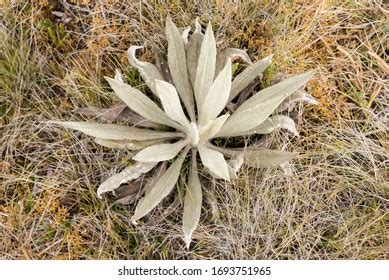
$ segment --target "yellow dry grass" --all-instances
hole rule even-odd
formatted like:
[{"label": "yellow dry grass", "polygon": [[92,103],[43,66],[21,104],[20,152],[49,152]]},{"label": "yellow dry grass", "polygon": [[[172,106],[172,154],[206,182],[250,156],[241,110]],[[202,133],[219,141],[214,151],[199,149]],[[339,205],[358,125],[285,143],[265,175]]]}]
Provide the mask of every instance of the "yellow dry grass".
[{"label": "yellow dry grass", "polygon": [[[5,1],[1,12],[0,45],[0,259],[282,259],[387,259],[389,255],[389,202],[388,79],[388,7],[379,1],[213,1],[116,1]],[[127,164],[129,155],[126,151],[108,150],[97,145],[87,137],[45,125],[47,119],[82,119],[71,112],[76,108],[90,106],[109,107],[115,100],[102,77],[113,74],[114,68],[121,68],[134,85],[144,86],[138,75],[126,62],[126,49],[132,44],[143,44],[147,47],[142,59],[152,59],[154,50],[166,50],[166,43],[163,33],[164,21],[169,14],[179,26],[191,25],[196,15],[204,23],[211,20],[216,31],[219,47],[244,47],[254,60],[274,53],[274,65],[265,73],[265,83],[278,73],[299,73],[315,67],[319,72],[306,88],[321,104],[317,106],[299,106],[297,126],[301,136],[295,139],[282,132],[271,135],[268,140],[272,147],[293,149],[300,154],[291,164],[293,173],[286,175],[278,168],[259,170],[242,169],[238,180],[230,184],[208,180],[202,217],[190,250],[186,250],[181,239],[181,204],[171,195],[136,227],[129,225],[129,217],[135,206],[113,206],[110,198],[98,200],[95,193],[97,185],[114,171],[118,171]],[[51,12],[62,12],[63,16],[56,16]]]}]

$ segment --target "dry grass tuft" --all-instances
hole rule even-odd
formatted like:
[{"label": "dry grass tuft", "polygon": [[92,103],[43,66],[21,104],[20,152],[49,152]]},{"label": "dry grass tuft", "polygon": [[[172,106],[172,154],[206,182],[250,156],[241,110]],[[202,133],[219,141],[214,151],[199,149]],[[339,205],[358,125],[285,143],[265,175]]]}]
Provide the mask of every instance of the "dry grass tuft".
[{"label": "dry grass tuft", "polygon": [[[186,258],[203,259],[389,259],[389,237],[388,108],[388,7],[378,1],[248,1],[236,4],[221,0],[212,4],[190,4],[186,1],[148,1],[142,4],[131,4],[114,1],[40,1],[10,1],[2,13],[0,28],[0,171],[0,259],[182,259]],[[47,126],[44,121],[54,119],[82,119],[71,112],[76,108],[90,106],[107,107],[115,102],[102,78],[104,74],[111,75],[116,67],[121,68],[132,85],[144,86],[136,72],[127,65],[125,51],[130,44],[146,44],[144,59],[151,59],[153,50],[165,50],[166,44],[163,34],[164,19],[169,14],[179,26],[189,25],[197,15],[204,24],[211,19],[216,30],[220,47],[247,48],[251,57],[256,59],[274,53],[274,65],[267,71],[263,82],[268,83],[279,73],[297,73],[316,67],[319,73],[308,86],[309,91],[322,103],[318,106],[297,108],[299,139],[283,133],[272,134],[268,140],[270,146],[298,151],[299,157],[292,162],[289,176],[276,168],[257,170],[242,169],[239,179],[230,184],[209,180],[201,223],[194,236],[194,246],[189,251],[185,250],[180,231],[181,200],[167,199],[136,228],[127,223],[135,205],[126,207],[112,204],[110,199],[98,200],[95,194],[96,186],[111,173],[125,167],[129,153],[100,147],[79,134]]]}]

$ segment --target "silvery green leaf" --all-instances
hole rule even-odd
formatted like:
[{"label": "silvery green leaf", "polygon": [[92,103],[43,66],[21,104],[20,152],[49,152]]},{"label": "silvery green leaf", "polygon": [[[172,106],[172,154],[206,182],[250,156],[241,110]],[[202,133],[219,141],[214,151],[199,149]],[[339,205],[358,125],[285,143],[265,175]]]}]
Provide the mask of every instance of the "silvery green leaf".
[{"label": "silvery green leaf", "polygon": [[229,101],[233,100],[238,94],[250,84],[253,80],[261,75],[267,67],[271,64],[272,56],[268,56],[262,60],[260,60],[249,66],[234,78],[232,82],[231,91],[229,99]]},{"label": "silvery green leaf", "polygon": [[198,146],[198,148],[200,155],[201,160],[204,166],[206,167],[213,173],[218,177],[219,177],[228,181],[230,180],[229,177],[228,165],[222,153],[218,152],[203,145],[202,146]]},{"label": "silvery green leaf", "polygon": [[187,146],[187,141],[183,140],[177,142],[169,144],[159,144],[150,146],[145,148],[136,154],[132,159],[141,162],[157,162],[162,161],[169,160],[175,157],[186,144]]},{"label": "silvery green leaf", "polygon": [[168,43],[168,63],[172,79],[177,90],[185,106],[192,121],[196,120],[195,119],[194,108],[194,102],[193,93],[189,81],[187,65],[185,49],[185,46],[181,36],[177,28],[169,17],[166,21],[166,35]]},{"label": "silvery green leaf", "polygon": [[149,62],[147,62],[141,61],[136,58],[136,50],[142,48],[144,48],[140,46],[132,46],[127,50],[128,55],[128,59],[130,63],[133,67],[137,68],[141,76],[145,82],[146,84],[154,94],[158,96],[155,87],[155,79],[162,80],[163,80],[163,78],[156,66]]},{"label": "silvery green leaf", "polygon": [[95,138],[94,141],[98,144],[108,148],[116,148],[132,150],[134,151],[143,149],[151,145],[169,140],[169,138],[163,138],[152,140],[137,141],[127,140],[110,140],[98,138]]},{"label": "silvery green leaf", "polygon": [[291,160],[296,157],[296,153],[278,150],[271,150],[264,148],[256,148],[258,149],[249,150],[245,151],[244,164],[256,168],[262,168],[274,166],[277,166],[283,163]]},{"label": "silvery green leaf", "polygon": [[205,96],[203,105],[199,109],[199,121],[200,125],[205,123],[207,121],[215,119],[222,111],[225,107],[228,100],[230,94],[231,84],[231,60],[228,61],[223,70],[219,74],[216,78],[207,94]]},{"label": "silvery green leaf", "polygon": [[195,123],[191,122],[189,127],[188,130],[187,135],[189,143],[193,146],[197,146],[198,142],[199,144],[200,136],[200,132],[197,125]]},{"label": "silvery green leaf", "polygon": [[210,120],[207,124],[202,127],[201,127],[200,131],[201,137],[201,144],[205,144],[208,140],[213,138],[221,128],[226,121],[230,115],[228,114],[226,114],[219,117],[214,120]]},{"label": "silvery green leaf", "polygon": [[150,163],[148,163],[138,162],[134,164],[129,166],[119,173],[116,174],[110,177],[103,182],[99,187],[97,191],[97,196],[102,199],[102,194],[109,191],[112,191],[117,188],[122,184],[127,182],[131,180],[137,179],[142,174],[146,173],[152,169],[157,163],[156,162]]},{"label": "silvery green leaf", "polygon": [[153,208],[161,202],[163,198],[169,194],[174,187],[178,179],[182,165],[188,151],[186,148],[180,155],[172,165],[168,169],[158,180],[154,186],[150,190],[139,202],[131,219],[131,221],[136,225],[136,221],[148,214]]},{"label": "silvery green leaf", "polygon": [[216,77],[219,73],[225,66],[229,59],[233,62],[238,59],[240,59],[244,62],[248,64],[252,64],[252,62],[248,55],[247,55],[246,51],[240,49],[234,48],[229,48],[217,54],[216,65],[215,75]]},{"label": "silvery green leaf", "polygon": [[239,156],[239,155],[244,153],[245,149],[246,148],[227,148],[216,146],[212,144],[208,143],[208,146],[214,150],[221,152],[221,153],[227,157],[232,158]]},{"label": "silvery green leaf", "polygon": [[[228,163],[227,161],[228,168],[229,178],[232,179],[237,179],[238,177],[236,171],[234,171],[232,167],[228,164]],[[204,169],[213,177],[217,179],[224,179],[222,178],[221,177],[217,175],[209,169],[207,168]]]},{"label": "silvery green leaf", "polygon": [[199,22],[198,18],[196,16],[195,23],[195,29],[194,34],[202,34],[202,28],[200,23]]},{"label": "silvery green leaf", "polygon": [[66,128],[73,129],[84,133],[87,135],[97,138],[105,139],[110,140],[137,140],[139,141],[156,139],[161,138],[175,138],[182,137],[183,134],[175,132],[153,131],[155,130],[144,129],[131,127],[112,124],[89,123],[87,122],[60,122],[52,121],[48,123],[58,124]]},{"label": "silvery green leaf", "polygon": [[277,115],[275,116],[269,117],[262,123],[258,126],[244,133],[244,135],[259,134],[266,134],[270,133],[276,129],[280,129],[280,128],[288,130],[294,134],[296,136],[300,135],[298,134],[294,120],[287,116],[281,115]]},{"label": "silvery green leaf", "polygon": [[244,134],[245,131],[248,131],[261,124],[281,103],[285,98],[301,87],[313,77],[315,71],[310,71],[303,74],[296,76],[290,78],[275,85],[265,88],[254,95],[246,101],[232,114],[216,136],[219,137],[227,137],[231,135],[239,135]]},{"label": "silvery green leaf", "polygon": [[181,129],[181,126],[177,123],[169,118],[151,99],[144,94],[138,90],[125,83],[122,83],[108,77],[105,77],[111,87],[120,99],[125,102],[128,107],[137,113],[145,118],[157,123],[173,127],[177,129]]},{"label": "silvery green leaf", "polygon": [[198,174],[196,156],[197,152],[192,152],[192,162],[191,167],[188,184],[184,200],[183,217],[183,224],[184,240],[186,244],[188,250],[192,239],[192,235],[195,229],[197,228],[200,218],[202,203],[202,188]]},{"label": "silvery green leaf", "polygon": [[178,94],[174,86],[167,82],[159,80],[156,80],[156,87],[157,91],[162,103],[164,110],[169,117],[180,124],[186,129],[187,129],[189,125],[189,121],[186,116],[182,108]]},{"label": "silvery green leaf", "polygon": [[201,49],[201,46],[203,39],[204,36],[201,31],[201,26],[199,23],[197,17],[195,21],[196,28],[194,32],[191,36],[188,43],[187,48],[186,54],[187,58],[187,64],[189,76],[192,86],[194,89],[195,82],[196,72]]},{"label": "silvery green leaf", "polygon": [[214,35],[212,29],[211,23],[209,23],[204,36],[201,46],[200,55],[198,61],[196,73],[195,83],[194,90],[197,107],[200,112],[202,108],[201,108],[204,103],[205,97],[211,87],[213,83],[215,70],[216,56],[216,44]]},{"label": "silvery green leaf", "polygon": [[297,154],[293,152],[289,152],[280,150],[270,150],[262,147],[250,148],[229,148],[217,147],[211,144],[211,148],[216,150],[220,152],[226,156],[231,158],[235,158],[239,157],[243,154],[243,164],[257,168],[261,168],[280,165],[281,163],[286,162],[294,158]]},{"label": "silvery green leaf", "polygon": [[[240,153],[236,153],[231,159],[226,161],[228,166],[228,170],[230,179],[237,179],[238,177],[237,173],[243,164],[243,158],[244,153],[242,152]],[[212,176],[216,178],[221,178],[208,169],[207,170]]]},{"label": "silvery green leaf", "polygon": [[282,102],[279,106],[275,111],[277,113],[282,112],[286,110],[290,112],[291,111],[292,111],[294,107],[297,102],[304,102],[310,104],[316,105],[320,103],[319,102],[304,90],[298,90]]},{"label": "silvery green leaf", "polygon": [[122,76],[121,72],[118,68],[117,70],[116,68],[115,73],[114,79],[118,81],[119,82],[124,82]]},{"label": "silvery green leaf", "polygon": [[188,42],[188,38],[190,30],[191,32],[191,27],[189,26],[185,28],[182,32],[181,36],[184,42],[184,44],[187,44]]}]

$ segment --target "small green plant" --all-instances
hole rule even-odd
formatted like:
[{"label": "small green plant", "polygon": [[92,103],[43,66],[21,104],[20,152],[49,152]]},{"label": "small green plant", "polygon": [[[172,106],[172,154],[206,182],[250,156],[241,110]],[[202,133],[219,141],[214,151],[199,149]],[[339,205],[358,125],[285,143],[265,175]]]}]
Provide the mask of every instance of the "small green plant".
[{"label": "small green plant", "polygon": [[[245,100],[235,109],[227,108],[230,103],[260,75],[271,64],[271,57],[252,63],[244,51],[236,49],[228,49],[218,54],[211,24],[203,34],[199,24],[196,20],[196,29],[188,40],[190,29],[185,29],[182,34],[169,18],[166,24],[166,34],[168,42],[168,71],[162,74],[154,64],[138,60],[135,55],[138,46],[133,46],[128,49],[129,63],[138,69],[140,74],[151,91],[162,105],[162,109],[145,94],[123,82],[120,72],[116,73],[115,78],[105,77],[116,94],[139,118],[135,126],[127,126],[82,122],[53,122],[64,127],[77,130],[95,138],[96,143],[113,148],[117,147],[138,151],[133,158],[134,163],[106,180],[98,187],[97,194],[101,199],[103,193],[116,190],[121,184],[136,179],[166,161],[174,160],[164,173],[155,180],[153,185],[138,202],[135,212],[131,219],[134,224],[146,215],[170,193],[178,181],[184,160],[188,155],[191,161],[188,181],[185,193],[183,215],[183,229],[186,246],[190,245],[192,234],[198,225],[202,204],[202,187],[198,173],[200,163],[214,177],[229,181],[232,178],[236,178],[236,174],[242,164],[258,168],[278,165],[291,160],[296,154],[291,152],[271,150],[261,147],[231,148],[217,146],[212,139],[237,137],[255,134],[266,134],[280,127],[296,132],[294,121],[289,117],[272,113],[287,110],[294,101],[304,99],[310,101],[314,100],[300,89],[315,75],[313,71],[292,77],[261,90]],[[239,58],[250,65],[232,80],[231,61]]]}]

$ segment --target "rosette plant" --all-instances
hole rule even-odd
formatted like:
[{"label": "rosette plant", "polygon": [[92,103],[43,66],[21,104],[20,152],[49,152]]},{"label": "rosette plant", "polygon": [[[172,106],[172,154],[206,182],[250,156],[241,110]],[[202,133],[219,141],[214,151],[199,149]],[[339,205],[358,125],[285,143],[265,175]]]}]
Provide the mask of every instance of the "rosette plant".
[{"label": "rosette plant", "polygon": [[[200,169],[210,173],[213,177],[228,181],[235,176],[242,164],[258,168],[278,165],[291,159],[296,155],[291,152],[254,147],[236,148],[218,147],[212,139],[238,137],[254,134],[266,134],[279,127],[283,127],[295,132],[294,121],[288,117],[274,113],[286,110],[292,99],[313,101],[309,95],[300,90],[312,77],[315,72],[311,71],[287,79],[259,91],[248,98],[237,109],[226,108],[244,89],[268,67],[271,62],[271,57],[252,63],[244,51],[237,49],[228,49],[218,54],[214,35],[210,23],[203,34],[197,19],[195,30],[189,39],[190,28],[185,29],[181,34],[171,20],[167,18],[166,27],[166,35],[168,43],[167,63],[168,71],[161,72],[154,64],[138,60],[135,55],[138,46],[129,47],[128,54],[130,64],[138,69],[141,76],[154,96],[150,97],[123,81],[119,71],[114,78],[105,77],[114,92],[140,121],[131,126],[85,122],[51,122],[68,128],[80,131],[94,138],[97,143],[109,147],[118,147],[136,151],[132,159],[133,163],[122,171],[105,180],[98,188],[97,195],[101,198],[103,193],[117,189],[121,184],[134,180],[166,161],[171,164],[154,182],[139,201],[131,219],[134,224],[147,214],[169,194],[178,182],[184,160],[190,159],[189,177],[185,189],[183,216],[183,230],[185,243],[189,246],[193,232],[198,225],[202,204],[202,186],[198,173]],[[236,59],[240,59],[250,65],[232,79],[232,62]]]}]

